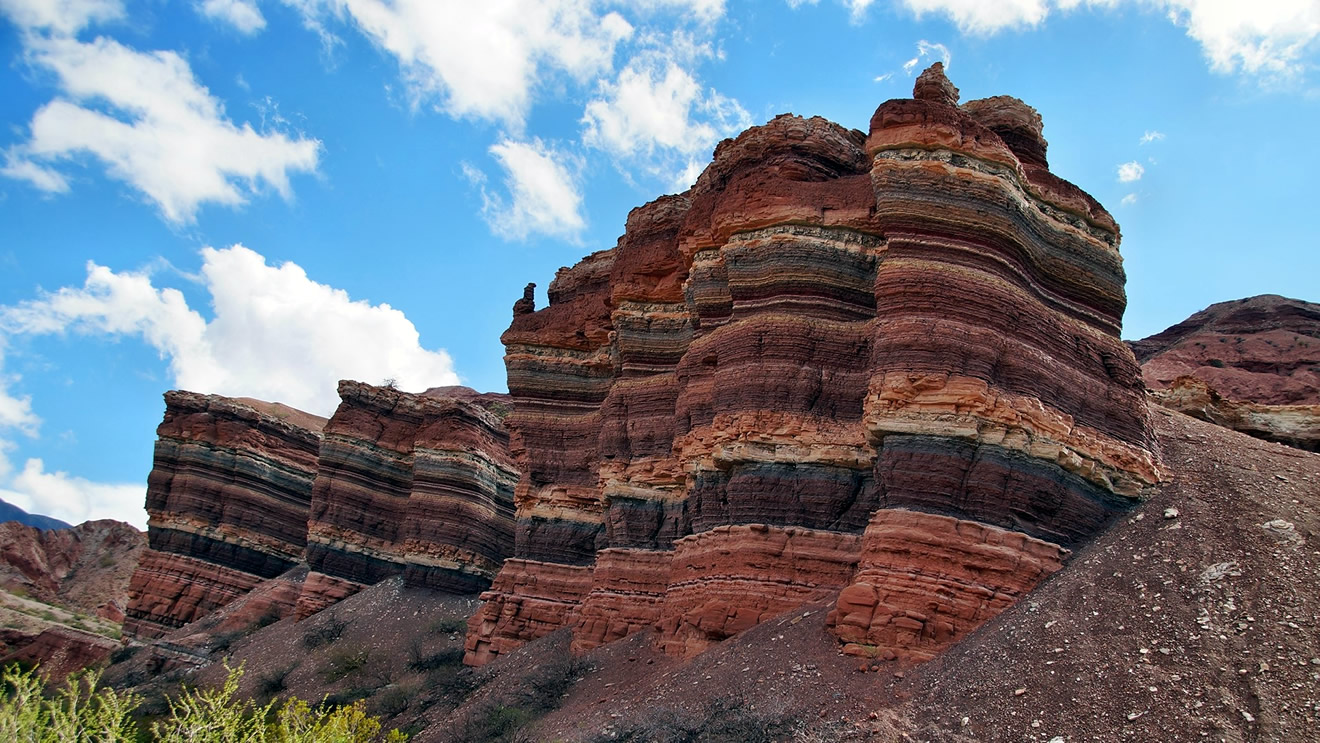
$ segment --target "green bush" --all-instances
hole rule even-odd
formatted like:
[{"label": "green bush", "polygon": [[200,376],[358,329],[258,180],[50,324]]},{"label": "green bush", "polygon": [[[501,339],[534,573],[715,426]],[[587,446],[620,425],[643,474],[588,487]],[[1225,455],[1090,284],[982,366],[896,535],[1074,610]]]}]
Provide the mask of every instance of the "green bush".
[{"label": "green bush", "polygon": [[369,651],[365,649],[355,651],[350,649],[343,649],[332,653],[328,660],[328,664],[321,670],[322,679],[328,684],[361,672],[366,666],[369,659]]},{"label": "green bush", "polygon": [[3,672],[4,697],[0,701],[0,740],[27,743],[94,740],[110,743],[137,740],[136,725],[128,716],[141,701],[132,694],[121,694],[109,689],[95,690],[100,674],[95,672],[74,676],[54,695],[45,694],[44,681],[33,671],[10,667]]},{"label": "green bush", "polygon": [[302,700],[291,699],[277,710],[273,701],[259,708],[251,701],[236,698],[243,670],[233,668],[219,690],[187,690],[169,701],[168,716],[151,724],[150,733],[141,738],[130,716],[143,701],[135,695],[95,688],[100,676],[94,672],[73,677],[54,694],[47,694],[43,680],[33,672],[10,668],[2,674],[4,693],[0,701],[0,739],[10,743],[135,743],[140,740],[170,743],[400,743],[407,738],[396,730],[382,736],[380,720],[368,716],[362,703],[335,709],[314,709]]}]

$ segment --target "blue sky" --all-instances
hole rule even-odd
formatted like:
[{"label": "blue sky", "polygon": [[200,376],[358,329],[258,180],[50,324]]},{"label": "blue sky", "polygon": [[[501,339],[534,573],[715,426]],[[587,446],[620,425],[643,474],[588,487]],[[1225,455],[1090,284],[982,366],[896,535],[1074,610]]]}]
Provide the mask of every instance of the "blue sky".
[{"label": "blue sky", "polygon": [[396,380],[405,390],[461,382],[485,391],[505,389],[500,335],[525,282],[536,281],[541,297],[555,270],[616,241],[629,208],[691,184],[718,140],[784,112],[821,116],[863,130],[879,102],[909,95],[915,73],[941,59],[965,100],[1003,93],[1023,98],[1044,116],[1051,168],[1102,200],[1122,225],[1129,297],[1124,337],[1148,336],[1213,302],[1267,292],[1320,301],[1314,174],[1320,171],[1320,3],[1315,0],[797,0],[580,0],[449,2],[422,0],[0,0],[0,454],[0,499],[70,521],[109,516],[144,525],[141,505],[164,391],[175,387],[282,401],[326,416],[334,409],[336,379]]}]

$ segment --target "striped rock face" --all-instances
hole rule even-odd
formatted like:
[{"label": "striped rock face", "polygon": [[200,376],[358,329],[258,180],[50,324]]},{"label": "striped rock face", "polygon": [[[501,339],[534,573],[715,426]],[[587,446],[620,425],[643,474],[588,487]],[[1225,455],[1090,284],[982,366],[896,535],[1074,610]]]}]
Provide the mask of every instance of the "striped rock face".
[{"label": "striped rock face", "polygon": [[441,388],[418,395],[346,380],[340,383],[341,404],[324,429],[308,518],[306,557],[310,570],[297,604],[298,617],[306,616],[388,576],[403,574],[406,584],[457,593],[476,593],[486,589],[513,547],[513,487],[518,475],[508,451],[508,437],[501,420],[508,406],[504,395],[480,395],[466,388]]},{"label": "striped rock face", "polygon": [[887,101],[876,110],[868,133],[786,114],[724,142],[692,189],[633,210],[618,245],[559,272],[549,290],[550,306],[536,311],[528,293],[503,338],[514,412],[506,421],[517,466],[515,549],[470,625],[467,662],[479,664],[561,626],[572,626],[579,651],[651,627],[665,652],[685,656],[794,606],[843,589],[829,623],[850,652],[923,659],[946,647],[1063,565],[1068,553],[1141,497],[1158,479],[1139,369],[1119,334],[1125,302],[1118,227],[1097,201],[1049,172],[1040,116],[1019,100],[1001,97],[963,104],[938,65],[919,77],[913,98]]},{"label": "striped rock face", "polygon": [[306,540],[308,512],[322,426],[326,420],[281,405],[179,391],[166,392],[166,414],[158,430],[152,471],[147,481],[148,545],[130,582],[124,630],[140,637],[154,637],[193,621],[243,595],[264,580],[274,577],[301,563]]}]

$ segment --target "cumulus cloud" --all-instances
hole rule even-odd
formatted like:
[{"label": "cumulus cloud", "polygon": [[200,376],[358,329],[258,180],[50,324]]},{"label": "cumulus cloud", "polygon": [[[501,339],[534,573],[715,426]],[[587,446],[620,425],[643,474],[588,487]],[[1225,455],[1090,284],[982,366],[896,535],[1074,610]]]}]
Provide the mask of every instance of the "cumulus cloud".
[{"label": "cumulus cloud", "polygon": [[483,216],[494,233],[508,240],[524,240],[533,235],[542,235],[575,241],[586,226],[578,175],[582,164],[577,158],[538,139],[525,142],[505,138],[488,149],[504,171],[503,183],[506,194],[489,191],[485,173],[467,163],[462,164],[464,175],[481,190],[483,201]]},{"label": "cumulus cloud", "polygon": [[1140,144],[1144,145],[1147,144],[1164,139],[1165,135],[1158,131],[1146,131],[1140,139]]},{"label": "cumulus cloud", "polygon": [[[296,0],[292,3],[309,19],[319,24],[334,18],[349,19],[379,48],[395,57],[415,103],[435,98],[448,113],[501,122],[520,131],[537,83],[558,72],[581,82],[610,69],[616,44],[632,34],[633,28],[618,12],[599,13],[589,0],[550,0],[532,3],[510,0]],[[707,7],[721,3],[697,3]]]},{"label": "cumulus cloud", "polygon": [[71,35],[94,23],[121,19],[124,15],[124,9],[119,0],[0,0],[0,10],[18,26],[29,31],[40,30],[60,35]]},{"label": "cumulus cloud", "polygon": [[208,18],[230,25],[242,33],[251,35],[261,30],[266,26],[266,20],[253,0],[203,0],[199,7],[200,12]]},{"label": "cumulus cloud", "polygon": [[1298,75],[1304,55],[1314,48],[1320,36],[1320,4],[1312,0],[1276,0],[1266,3],[1235,2],[1231,0],[1002,0],[996,3],[977,0],[897,0],[898,4],[917,16],[936,15],[950,19],[964,34],[991,35],[1007,29],[1030,28],[1042,25],[1052,10],[1069,11],[1081,8],[1104,9],[1129,4],[1161,13],[1199,43],[1212,69],[1225,73],[1243,72],[1260,77],[1287,78]]},{"label": "cumulus cloud", "polygon": [[[583,118],[583,141],[587,146],[604,150],[619,161],[640,166],[653,176],[657,176],[678,190],[683,190],[696,179],[717,141],[750,126],[750,116],[738,102],[700,84],[669,52],[650,51],[637,56],[623,69],[615,80],[602,82],[595,98],[587,104]],[[690,59],[693,53],[683,55]]]},{"label": "cumulus cloud", "polygon": [[103,163],[109,176],[129,184],[157,206],[165,220],[174,223],[189,223],[202,203],[217,203],[232,206],[244,204],[250,195],[269,188],[290,199],[290,174],[317,170],[320,142],[279,131],[256,131],[247,123],[237,126],[226,117],[223,105],[196,81],[187,62],[173,51],[140,52],[103,37],[87,43],[60,37],[33,37],[26,40],[29,61],[56,74],[63,95],[41,107],[30,122],[30,139],[7,150],[2,174],[27,181],[45,192],[66,192],[68,184],[56,165],[86,154]]},{"label": "cumulus cloud", "polygon": [[329,415],[337,405],[336,382],[345,377],[376,383],[390,377],[406,390],[459,383],[447,352],[422,348],[416,327],[398,309],[351,299],[346,292],[312,280],[292,261],[271,267],[261,255],[238,244],[226,249],[203,248],[200,282],[210,295],[214,317],[208,320],[188,305],[183,294],[175,288],[156,286],[150,273],[115,270],[89,262],[83,286],[65,288],[0,310],[0,328],[10,334],[70,333],[143,339],[168,360],[174,386],[195,391],[278,401],[316,414]]},{"label": "cumulus cloud", "polygon": [[147,515],[143,506],[145,499],[145,485],[140,483],[128,484],[98,483],[60,471],[46,473],[43,459],[29,458],[23,467],[0,492],[0,498],[29,512],[51,516],[75,525],[88,520],[110,518],[129,523],[140,529],[146,529]]},{"label": "cumulus cloud", "polygon": [[1138,181],[1143,177],[1145,170],[1141,164],[1135,161],[1131,161],[1122,164],[1117,167],[1118,181],[1125,183]]}]

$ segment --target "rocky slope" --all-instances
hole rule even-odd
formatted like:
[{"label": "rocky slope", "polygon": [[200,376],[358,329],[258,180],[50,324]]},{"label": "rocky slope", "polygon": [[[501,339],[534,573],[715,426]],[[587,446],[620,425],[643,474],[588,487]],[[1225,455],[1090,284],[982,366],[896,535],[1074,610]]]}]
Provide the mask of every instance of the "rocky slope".
[{"label": "rocky slope", "polygon": [[125,631],[140,637],[154,637],[198,619],[300,563],[306,543],[309,504],[324,420],[281,405],[173,390],[165,394],[166,410],[158,435],[147,492],[149,546],[132,578]]},{"label": "rocky slope", "polygon": [[1142,366],[1143,379],[1162,405],[1260,438],[1320,452],[1320,305],[1273,295],[1260,296],[1215,304],[1163,332],[1130,344]]},{"label": "rocky slope", "polygon": [[146,545],[144,535],[130,525],[112,520],[88,521],[68,529],[45,530],[12,522],[0,523],[0,588],[23,596],[101,617],[116,623],[124,620],[130,577]]},{"label": "rocky slope", "polygon": [[312,497],[308,526],[307,561],[311,569],[298,602],[298,616],[306,616],[387,577],[403,573],[406,583],[456,593],[476,593],[487,587],[512,547],[514,467],[508,452],[508,436],[501,422],[508,405],[504,395],[477,393],[462,387],[437,388],[420,395],[348,381],[340,383],[341,405],[325,427]]},{"label": "rocky slope", "polygon": [[633,210],[618,245],[559,272],[549,289],[550,306],[537,311],[528,291],[503,337],[513,411],[507,420],[517,467],[515,548],[470,626],[467,661],[478,665],[561,627],[572,627],[574,648],[582,651],[655,625],[658,647],[684,657],[800,604],[846,587],[829,620],[849,653],[927,658],[1013,602],[1066,560],[1068,552],[1138,501],[1158,479],[1139,368],[1118,336],[1125,301],[1117,225],[1096,201],[1048,171],[1039,115],[1023,102],[1004,96],[958,105],[958,93],[937,65],[918,78],[913,98],[888,101],[877,109],[868,134],[786,114],[723,143],[692,189]]}]

